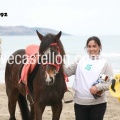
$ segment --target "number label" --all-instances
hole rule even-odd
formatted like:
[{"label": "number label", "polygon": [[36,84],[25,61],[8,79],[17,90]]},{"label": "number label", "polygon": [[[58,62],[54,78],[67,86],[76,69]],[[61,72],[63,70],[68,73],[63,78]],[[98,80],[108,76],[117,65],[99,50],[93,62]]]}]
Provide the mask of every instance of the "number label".
[{"label": "number label", "polygon": [[84,68],[89,71],[90,70],[91,70],[92,65],[90,64],[89,64]]}]

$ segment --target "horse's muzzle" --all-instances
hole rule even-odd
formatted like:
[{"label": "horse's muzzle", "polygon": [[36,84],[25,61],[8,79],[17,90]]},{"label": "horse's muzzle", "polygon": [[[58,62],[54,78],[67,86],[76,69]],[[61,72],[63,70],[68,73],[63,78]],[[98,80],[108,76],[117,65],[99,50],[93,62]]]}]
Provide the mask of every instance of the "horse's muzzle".
[{"label": "horse's muzzle", "polygon": [[49,75],[51,74],[46,73],[45,81],[47,85],[50,85],[54,84],[55,78],[55,76],[53,75]]}]

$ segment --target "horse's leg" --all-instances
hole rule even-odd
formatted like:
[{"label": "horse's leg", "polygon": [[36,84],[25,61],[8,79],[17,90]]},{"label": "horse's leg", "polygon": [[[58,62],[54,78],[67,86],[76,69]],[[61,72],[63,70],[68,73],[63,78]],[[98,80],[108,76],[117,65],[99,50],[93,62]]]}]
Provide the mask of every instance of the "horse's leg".
[{"label": "horse's leg", "polygon": [[30,120],[34,120],[34,104],[32,104],[31,107]]},{"label": "horse's leg", "polygon": [[34,117],[33,119],[34,115],[33,117],[31,115],[27,101],[28,97],[27,98],[28,94],[26,97],[26,90],[25,86],[22,82],[18,84],[17,87],[20,93],[21,93],[18,98],[18,103],[20,108],[22,119],[23,120],[34,120]]},{"label": "horse's leg", "polygon": [[34,111],[35,115],[35,120],[42,120],[42,115],[44,111],[45,107],[45,105],[41,104],[38,103],[38,104],[33,103],[35,104],[34,109],[35,107]]},{"label": "horse's leg", "polygon": [[15,82],[12,75],[12,68],[11,70],[12,66],[8,63],[6,64],[5,73],[5,81],[6,89],[6,93],[8,97],[8,109],[10,116],[9,120],[16,120],[15,115],[16,103],[18,98],[19,92],[15,85]]},{"label": "horse's leg", "polygon": [[60,101],[60,102],[51,106],[52,107],[53,117],[52,115],[52,120],[59,120],[62,109],[62,101]]},{"label": "horse's leg", "polygon": [[8,107],[10,115],[10,116],[9,120],[16,120],[15,116],[16,104],[18,97],[19,93],[17,92],[17,88],[14,92],[10,92],[9,90],[8,99]]}]

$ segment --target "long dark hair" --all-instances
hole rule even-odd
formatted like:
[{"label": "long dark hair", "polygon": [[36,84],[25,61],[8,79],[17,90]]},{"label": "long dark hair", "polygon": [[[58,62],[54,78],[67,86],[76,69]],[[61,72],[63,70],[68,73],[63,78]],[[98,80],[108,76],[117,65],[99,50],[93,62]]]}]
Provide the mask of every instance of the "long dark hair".
[{"label": "long dark hair", "polygon": [[[99,49],[102,50],[102,46],[101,42],[99,38],[95,36],[91,36],[93,37],[88,38],[88,40],[87,40],[85,48],[87,48],[90,41],[92,40],[101,48]],[[100,50],[99,52],[100,55]]]}]

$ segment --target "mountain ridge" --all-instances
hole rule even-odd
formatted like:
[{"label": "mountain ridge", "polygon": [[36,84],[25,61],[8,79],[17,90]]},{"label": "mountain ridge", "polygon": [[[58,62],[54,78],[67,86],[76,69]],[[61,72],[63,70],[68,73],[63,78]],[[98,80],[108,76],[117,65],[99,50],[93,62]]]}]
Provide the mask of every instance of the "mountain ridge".
[{"label": "mountain ridge", "polygon": [[[0,26],[0,35],[2,36],[6,35],[4,36],[8,36],[17,35],[15,36],[20,35],[36,35],[36,30],[40,32],[40,33],[44,35],[48,33],[57,34],[59,31],[47,28],[36,27],[32,27],[20,26]],[[63,35],[71,35],[69,34],[62,32]]]}]

